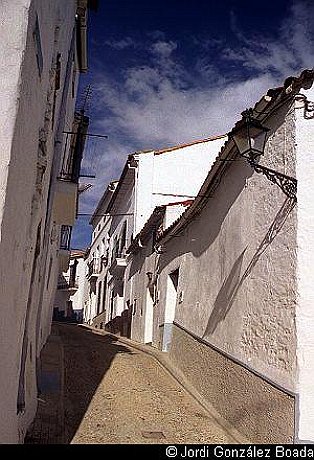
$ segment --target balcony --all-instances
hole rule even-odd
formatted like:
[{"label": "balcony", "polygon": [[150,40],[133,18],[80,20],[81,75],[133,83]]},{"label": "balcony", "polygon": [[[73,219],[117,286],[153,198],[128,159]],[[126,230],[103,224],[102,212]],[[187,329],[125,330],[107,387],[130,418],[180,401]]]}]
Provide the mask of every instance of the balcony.
[{"label": "balcony", "polygon": [[100,258],[93,258],[88,264],[88,270],[87,277],[89,280],[96,279],[99,275],[101,271],[101,262]]},{"label": "balcony", "polygon": [[109,252],[110,251],[106,250],[106,253],[101,255],[100,257],[101,261],[101,269],[103,269],[107,267],[108,266],[109,258]]},{"label": "balcony", "polygon": [[59,178],[61,180],[69,181],[73,183],[78,184],[81,166],[89,122],[89,118],[82,113],[75,112],[75,116],[72,131],[64,131],[65,136],[64,147]]},{"label": "balcony", "polygon": [[57,289],[60,290],[74,290],[74,291],[78,289],[78,284],[77,280],[73,279],[67,274],[63,274],[59,276],[57,285]]},{"label": "balcony", "polygon": [[127,265],[127,261],[125,252],[124,251],[122,252],[114,252],[112,257],[112,261],[110,266],[109,268],[109,272],[114,276],[119,276],[123,275]]},{"label": "balcony", "polygon": [[80,113],[75,113],[72,131],[64,132],[63,152],[60,171],[57,179],[53,207],[53,217],[55,222],[59,225],[73,225],[75,221],[77,209],[78,189],[78,183],[80,175],[81,162],[83,155],[89,120],[87,117]]}]

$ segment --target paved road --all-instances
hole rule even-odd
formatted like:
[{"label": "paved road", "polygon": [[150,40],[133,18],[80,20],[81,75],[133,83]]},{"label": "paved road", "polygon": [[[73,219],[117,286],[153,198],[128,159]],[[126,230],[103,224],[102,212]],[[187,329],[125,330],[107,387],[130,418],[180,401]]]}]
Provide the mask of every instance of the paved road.
[{"label": "paved road", "polygon": [[[27,442],[32,443],[53,443],[57,442],[78,444],[95,443],[229,443],[235,442],[199,404],[177,382],[152,356],[137,350],[119,341],[117,337],[108,334],[101,335],[76,325],[55,324],[53,331],[54,343],[62,344],[62,354],[64,362],[64,370],[58,374],[63,383],[54,386],[50,384],[47,392],[44,387],[36,421]],[[46,373],[58,377],[51,367],[53,347],[46,358],[50,366]],[[58,408],[56,404],[49,404],[52,395],[56,400],[56,391],[60,391]],[[50,426],[57,422],[59,430],[52,426],[47,427],[47,419]]]}]

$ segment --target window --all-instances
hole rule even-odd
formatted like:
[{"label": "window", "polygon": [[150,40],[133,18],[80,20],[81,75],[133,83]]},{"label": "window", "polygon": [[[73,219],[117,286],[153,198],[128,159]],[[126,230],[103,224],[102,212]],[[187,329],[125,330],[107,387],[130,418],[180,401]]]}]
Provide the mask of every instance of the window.
[{"label": "window", "polygon": [[53,259],[54,258],[50,257],[49,266],[47,280],[46,285],[46,289],[48,289],[51,276],[52,265],[53,263]]},{"label": "window", "polygon": [[178,288],[179,273],[179,269],[177,269],[175,270],[169,274],[169,276],[172,282],[173,286],[175,290],[176,293]]},{"label": "window", "polygon": [[61,234],[60,245],[60,249],[65,250],[70,250],[70,243],[71,239],[72,227],[71,226],[63,225],[61,227]]},{"label": "window", "polygon": [[72,83],[71,94],[72,98],[75,98],[76,92],[76,70],[74,65],[73,63],[72,78]]},{"label": "window", "polygon": [[120,255],[123,255],[125,249],[127,244],[127,221],[124,221],[121,233],[120,241],[119,250]]},{"label": "window", "polygon": [[97,303],[97,317],[100,313],[101,300],[102,294],[102,282],[101,280],[98,284],[98,288]]},{"label": "window", "polygon": [[56,65],[55,82],[55,89],[56,91],[60,89],[61,83],[61,53],[59,53],[57,54]]},{"label": "window", "polygon": [[37,65],[39,73],[39,76],[41,76],[43,71],[43,57],[41,39],[39,21],[37,13],[36,16],[36,20],[33,35],[35,41],[36,51],[36,55]]},{"label": "window", "polygon": [[113,241],[112,254],[112,260],[113,260],[117,257],[118,257],[119,248],[119,244],[118,244],[119,242],[117,237],[116,235]]},{"label": "window", "polygon": [[136,313],[137,309],[137,299],[134,299],[133,302],[133,317]]},{"label": "window", "polygon": [[115,292],[111,291],[110,296],[110,311],[109,320],[110,322],[113,318],[114,314],[114,306],[115,308],[114,299],[114,293]]},{"label": "window", "polygon": [[60,89],[61,85],[61,53],[58,53],[57,56],[56,61],[55,78],[54,95],[53,99],[52,118],[52,126],[54,126],[55,118],[55,114],[57,95],[57,91]]},{"label": "window", "polygon": [[73,262],[70,266],[69,284],[69,287],[75,287],[76,285],[76,278],[77,270],[78,260],[76,259],[75,258]]},{"label": "window", "polygon": [[105,278],[104,277],[103,286],[103,291],[102,308],[103,313],[106,309],[106,302],[107,286],[107,274]]}]

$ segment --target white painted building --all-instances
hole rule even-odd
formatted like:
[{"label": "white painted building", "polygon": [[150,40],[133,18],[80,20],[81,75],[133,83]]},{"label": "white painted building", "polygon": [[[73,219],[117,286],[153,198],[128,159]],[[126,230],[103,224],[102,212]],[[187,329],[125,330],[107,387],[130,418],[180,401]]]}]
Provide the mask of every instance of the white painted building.
[{"label": "white painted building", "polygon": [[59,273],[56,296],[54,302],[54,306],[53,319],[57,321],[68,321],[83,322],[84,293],[86,276],[85,251],[79,250],[71,250],[69,267],[67,271],[60,274]]},{"label": "white painted building", "polygon": [[[270,90],[255,106],[251,115],[269,129],[264,153],[255,167],[239,154],[231,135],[221,150],[195,200],[179,219],[160,233],[160,227],[165,223],[164,210],[157,209],[129,250],[134,269],[130,271],[133,282],[132,302],[136,299],[142,316],[141,326],[149,324],[151,329],[138,336],[138,340],[145,341],[148,333],[152,338],[152,345],[168,352],[170,358],[215,410],[253,443],[266,443],[314,442],[314,310],[313,306],[314,290],[314,208],[313,204],[314,150],[314,71],[303,71],[299,78],[288,78],[282,87]],[[294,192],[295,178],[298,182],[296,196]]]},{"label": "white painted building", "polygon": [[84,323],[93,324],[93,321],[97,316],[100,327],[105,320],[106,312],[106,289],[108,277],[108,268],[110,252],[110,238],[109,233],[112,220],[111,216],[107,212],[107,208],[118,184],[117,180],[109,184],[90,221],[93,228],[92,237],[92,243],[86,255],[86,276],[84,302]]},{"label": "white painted building", "polygon": [[67,136],[64,131],[85,133],[89,122],[82,112],[75,114],[75,104],[79,73],[87,70],[86,53],[86,34],[87,0],[2,0],[0,4],[0,103],[1,107],[0,124],[0,269],[0,335],[1,339],[0,356],[1,371],[0,376],[0,443],[22,443],[26,431],[36,412],[38,391],[37,384],[39,356],[49,334],[59,266],[65,269],[69,259],[69,240],[76,213],[79,167],[85,141],[80,136],[71,134]]},{"label": "white painted building", "polygon": [[[132,302],[132,283],[128,265],[126,250],[135,237],[142,229],[155,207],[166,204],[189,200],[194,198],[206,176],[208,170],[227,136],[217,136],[212,138],[155,151],[139,152],[129,156],[120,178],[110,199],[107,190],[101,201],[101,216],[94,215],[92,220],[93,228],[93,237],[88,260],[91,265],[95,262],[96,271],[92,269],[88,277],[90,281],[88,285],[89,297],[86,301],[85,312],[85,321],[129,336],[133,334],[131,330],[131,319],[132,313],[136,307]],[[99,263],[104,256],[107,264]]]}]

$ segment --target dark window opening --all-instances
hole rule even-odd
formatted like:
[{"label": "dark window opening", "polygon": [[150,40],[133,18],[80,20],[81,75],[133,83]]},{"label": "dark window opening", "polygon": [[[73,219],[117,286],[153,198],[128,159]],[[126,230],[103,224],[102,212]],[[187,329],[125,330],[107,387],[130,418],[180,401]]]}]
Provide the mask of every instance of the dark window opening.
[{"label": "dark window opening", "polygon": [[39,72],[39,76],[41,76],[43,71],[43,57],[41,39],[40,29],[38,16],[36,13],[36,20],[33,35],[35,41],[36,49],[36,58],[38,70]]},{"label": "dark window opening", "polygon": [[61,227],[61,234],[60,245],[60,249],[65,250],[70,250],[71,235],[72,231],[72,227],[71,226],[63,225]]},{"label": "dark window opening", "polygon": [[97,303],[97,317],[100,313],[101,302],[102,296],[101,298],[102,292],[102,282],[101,280],[98,284],[98,288]]},{"label": "dark window opening", "polygon": [[50,280],[52,267],[53,259],[54,258],[50,257],[49,267],[48,271],[47,280],[46,289],[48,289]]},{"label": "dark window opening", "polygon": [[70,266],[69,284],[69,287],[75,287],[76,285],[76,277],[78,261],[77,262],[76,258]]},{"label": "dark window opening", "polygon": [[179,273],[179,268],[169,274],[169,276],[171,280],[176,291],[178,290]]}]

